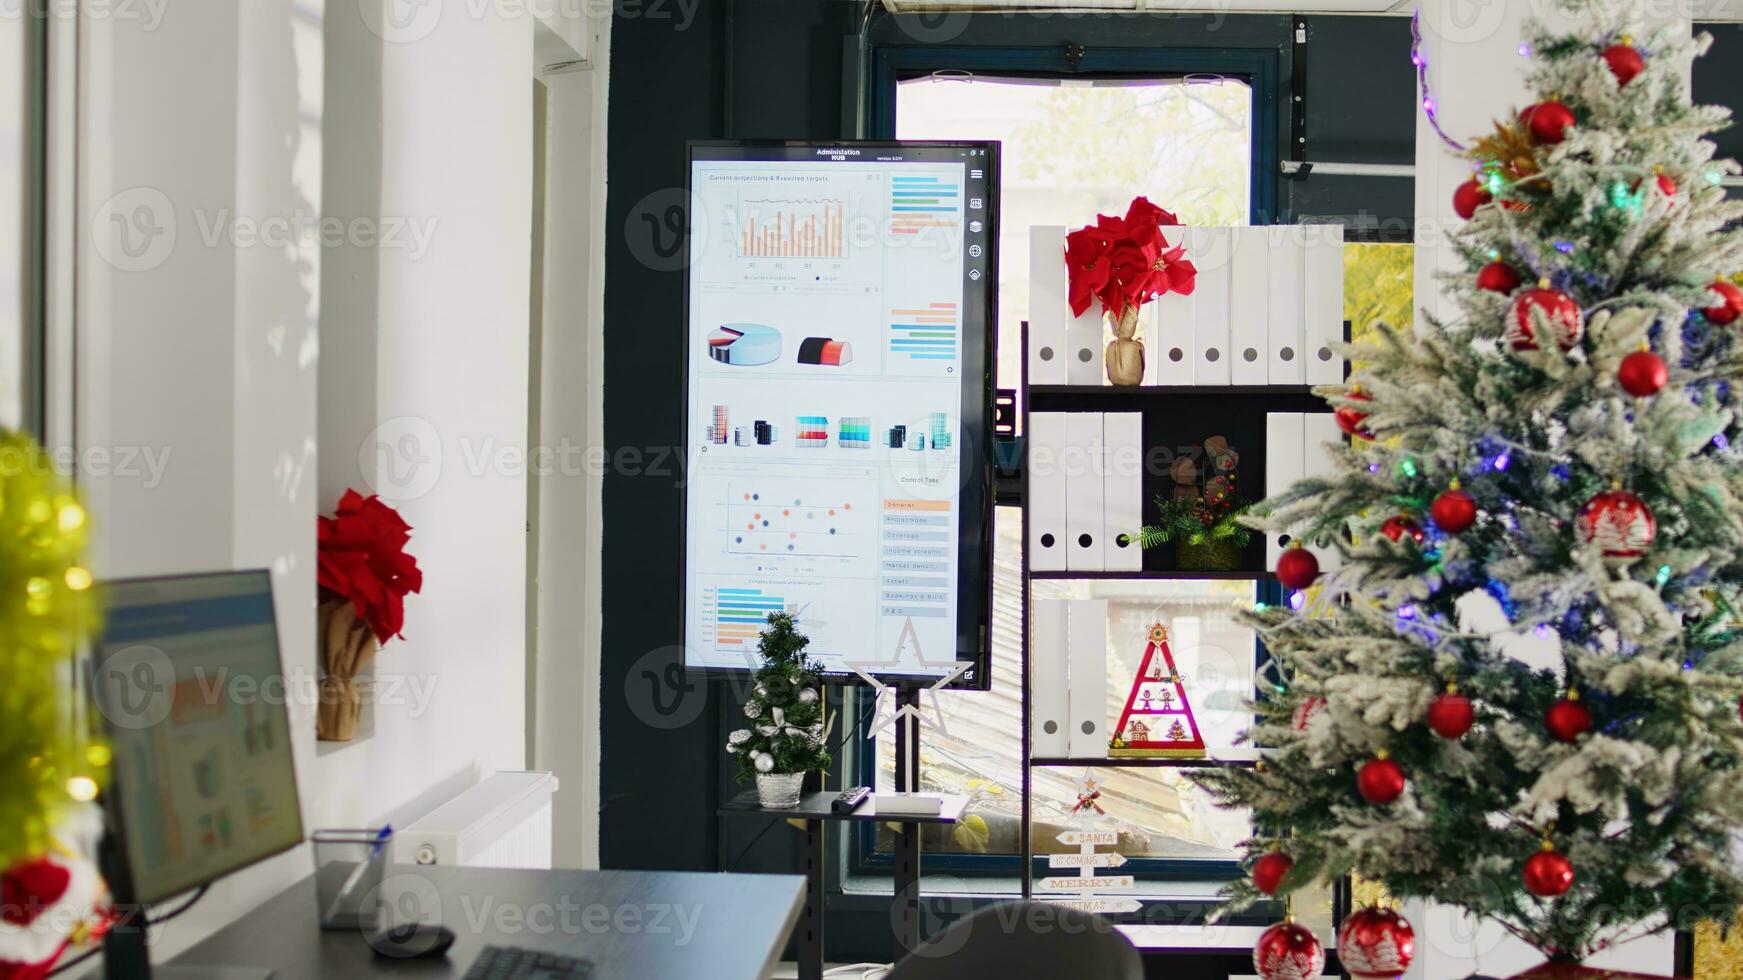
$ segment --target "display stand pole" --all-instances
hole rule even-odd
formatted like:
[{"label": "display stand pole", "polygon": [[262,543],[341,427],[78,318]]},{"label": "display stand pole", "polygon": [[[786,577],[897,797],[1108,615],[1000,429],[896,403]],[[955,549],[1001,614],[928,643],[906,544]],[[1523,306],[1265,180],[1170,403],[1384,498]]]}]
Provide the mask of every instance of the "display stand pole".
[{"label": "display stand pole", "polygon": [[[902,822],[896,825],[893,843],[893,884],[896,907],[895,922],[895,959],[899,959],[920,944],[920,823]],[[895,686],[895,784],[898,792],[918,792],[920,788],[919,687]]]}]

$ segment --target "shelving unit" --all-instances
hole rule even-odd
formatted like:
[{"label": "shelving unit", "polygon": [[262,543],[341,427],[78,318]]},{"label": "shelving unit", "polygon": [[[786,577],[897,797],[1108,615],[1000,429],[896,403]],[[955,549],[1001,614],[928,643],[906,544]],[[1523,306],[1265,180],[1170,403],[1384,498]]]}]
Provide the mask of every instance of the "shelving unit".
[{"label": "shelving unit", "polygon": [[[1028,384],[1028,323],[1023,324],[1022,418],[1024,434],[1030,431],[1029,419],[1032,412],[1144,412],[1144,445],[1168,445],[1161,429],[1167,425],[1205,427],[1207,412],[1214,412],[1218,424],[1239,435],[1240,445],[1263,447],[1266,412],[1325,412],[1327,405],[1306,386],[1124,387]],[[1275,575],[1263,566],[1263,541],[1257,540],[1247,549],[1242,567],[1234,570],[1184,570],[1167,566],[1172,548],[1146,553],[1141,571],[1032,571],[1028,524],[1029,467],[1022,467],[1020,498],[1025,514],[1021,567],[1022,601],[1021,675],[1022,689],[1022,787],[1020,841],[1022,856],[1022,895],[1031,898],[1034,888],[1033,794],[1035,769],[1072,767],[1178,769],[1256,765],[1260,753],[1253,748],[1213,749],[1205,758],[1092,758],[1037,757],[1033,754],[1032,723],[1031,608],[1034,582],[1067,580],[1096,581],[1269,580]],[[1261,450],[1250,463],[1243,457],[1239,482],[1244,487],[1264,487],[1264,454]],[[1142,493],[1146,503],[1164,488],[1152,485],[1149,472]],[[1334,899],[1334,918],[1340,914]]]}]

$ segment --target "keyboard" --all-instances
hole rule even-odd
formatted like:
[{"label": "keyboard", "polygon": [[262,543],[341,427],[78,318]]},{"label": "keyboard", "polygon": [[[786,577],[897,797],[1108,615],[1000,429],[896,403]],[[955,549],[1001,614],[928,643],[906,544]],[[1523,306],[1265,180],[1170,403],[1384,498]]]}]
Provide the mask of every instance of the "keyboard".
[{"label": "keyboard", "polygon": [[473,962],[462,980],[589,980],[594,976],[591,962],[582,959],[533,949],[487,945]]}]

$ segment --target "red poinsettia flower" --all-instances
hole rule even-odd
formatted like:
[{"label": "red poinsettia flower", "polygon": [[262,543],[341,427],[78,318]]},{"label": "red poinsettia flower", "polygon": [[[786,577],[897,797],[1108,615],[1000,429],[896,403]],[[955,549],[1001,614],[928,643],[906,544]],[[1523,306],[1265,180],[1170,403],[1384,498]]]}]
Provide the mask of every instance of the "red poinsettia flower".
[{"label": "red poinsettia flower", "polygon": [[339,502],[334,517],[320,517],[317,524],[318,584],[325,596],[349,600],[360,618],[366,622],[381,644],[402,633],[404,595],[421,591],[422,575],[415,559],[403,551],[411,529],[394,509],[373,495],[366,497],[348,489]]},{"label": "red poinsettia flower", "polygon": [[1069,282],[1068,296],[1074,315],[1082,315],[1097,298],[1105,311],[1118,316],[1129,306],[1140,306],[1167,292],[1191,293],[1195,282],[1196,269],[1184,257],[1184,247],[1170,246],[1160,228],[1179,225],[1176,216],[1140,196],[1132,201],[1124,217],[1098,214],[1095,224],[1077,230],[1067,235],[1066,259]]},{"label": "red poinsettia flower", "polygon": [[1080,315],[1089,308],[1091,301],[1108,282],[1112,269],[1107,257],[1113,238],[1094,226],[1072,232],[1066,236],[1066,259],[1069,281],[1068,298],[1074,315]]}]

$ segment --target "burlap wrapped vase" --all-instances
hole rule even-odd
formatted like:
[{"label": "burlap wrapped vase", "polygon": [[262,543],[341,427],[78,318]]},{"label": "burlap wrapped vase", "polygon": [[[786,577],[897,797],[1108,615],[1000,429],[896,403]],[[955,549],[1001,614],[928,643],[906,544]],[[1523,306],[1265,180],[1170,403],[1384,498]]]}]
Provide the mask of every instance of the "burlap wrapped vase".
[{"label": "burlap wrapped vase", "polygon": [[317,736],[322,741],[349,741],[354,739],[361,712],[362,696],[355,678],[378,649],[377,640],[367,624],[357,616],[354,605],[348,600],[338,599],[322,602],[318,609],[318,620],[322,674],[318,687]]},{"label": "burlap wrapped vase", "polygon": [[1118,386],[1136,386],[1142,383],[1144,372],[1144,349],[1142,341],[1136,339],[1139,320],[1138,306],[1126,305],[1118,317],[1107,313],[1107,319],[1114,336],[1106,349],[1105,358],[1106,373],[1111,384]]}]

